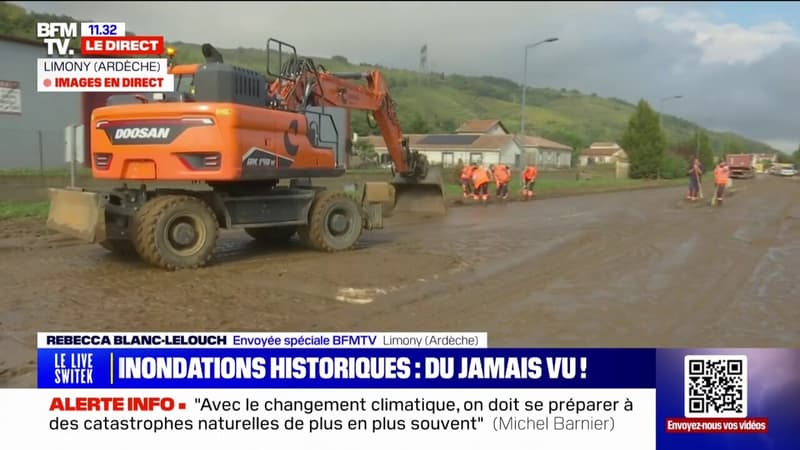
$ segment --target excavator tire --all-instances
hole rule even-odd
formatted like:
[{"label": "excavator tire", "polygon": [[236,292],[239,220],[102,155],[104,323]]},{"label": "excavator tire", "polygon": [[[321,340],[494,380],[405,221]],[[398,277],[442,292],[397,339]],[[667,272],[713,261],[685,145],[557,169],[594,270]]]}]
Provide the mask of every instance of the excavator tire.
[{"label": "excavator tire", "polygon": [[267,227],[245,228],[245,232],[251,237],[259,243],[276,244],[282,244],[288,242],[297,232],[297,227],[293,226],[287,226],[283,227]]},{"label": "excavator tire", "polygon": [[211,260],[219,232],[219,225],[214,213],[205,202],[192,196],[178,195],[166,195],[156,197],[145,203],[136,215],[136,232],[133,239],[134,247],[142,259],[148,264],[169,270],[176,270],[201,267],[205,265]]},{"label": "excavator tire", "polygon": [[298,232],[301,241],[306,245],[316,250],[328,252],[338,252],[352,249],[361,237],[362,231],[362,218],[360,208],[355,200],[343,192],[321,191],[316,196],[310,209],[308,225],[301,227]]},{"label": "excavator tire", "polygon": [[124,258],[130,258],[136,256],[138,256],[136,250],[132,241],[116,239],[109,239],[99,242],[99,245],[113,254],[113,255]]}]

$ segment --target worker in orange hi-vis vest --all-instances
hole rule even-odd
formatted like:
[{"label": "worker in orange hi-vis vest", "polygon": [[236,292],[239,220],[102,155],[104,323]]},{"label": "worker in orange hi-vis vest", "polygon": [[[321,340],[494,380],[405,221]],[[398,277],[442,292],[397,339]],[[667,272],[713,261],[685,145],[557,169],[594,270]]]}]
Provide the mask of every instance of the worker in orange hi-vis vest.
[{"label": "worker in orange hi-vis vest", "polygon": [[472,174],[476,166],[472,164],[464,165],[461,172],[460,179],[462,187],[463,198],[467,198],[472,192]]},{"label": "worker in orange hi-vis vest", "polygon": [[722,203],[724,195],[724,191],[728,183],[729,179],[729,169],[727,164],[724,160],[718,164],[714,171],[715,183],[715,195],[716,203]]},{"label": "worker in orange hi-vis vest", "polygon": [[532,198],[534,194],[533,190],[538,172],[537,168],[533,165],[528,165],[522,173],[522,184],[523,188],[522,193],[525,200]]},{"label": "worker in orange hi-vis vest", "polygon": [[473,172],[472,178],[474,190],[473,193],[473,198],[476,200],[481,199],[484,203],[488,202],[489,197],[488,192],[488,186],[491,180],[491,176],[488,170],[481,165],[479,165]]},{"label": "worker in orange hi-vis vest", "polygon": [[508,188],[511,178],[510,168],[504,164],[497,164],[492,166],[492,171],[496,185],[496,194],[497,198],[508,199]]}]

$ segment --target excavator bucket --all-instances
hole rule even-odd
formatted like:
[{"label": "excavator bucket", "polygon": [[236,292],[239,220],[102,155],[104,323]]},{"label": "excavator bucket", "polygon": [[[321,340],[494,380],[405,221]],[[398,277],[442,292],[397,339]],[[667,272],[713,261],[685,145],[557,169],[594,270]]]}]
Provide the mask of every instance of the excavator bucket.
[{"label": "excavator bucket", "polygon": [[78,239],[91,243],[99,242],[105,239],[105,213],[101,195],[79,189],[61,189],[51,188],[49,191],[50,205],[47,222],[47,228]]},{"label": "excavator bucket", "polygon": [[437,171],[433,169],[429,169],[427,176],[423,179],[419,179],[407,178],[399,175],[394,178],[391,183],[395,189],[395,197],[394,208],[391,209],[392,213],[410,213],[428,215],[445,215],[447,210],[441,174]]}]

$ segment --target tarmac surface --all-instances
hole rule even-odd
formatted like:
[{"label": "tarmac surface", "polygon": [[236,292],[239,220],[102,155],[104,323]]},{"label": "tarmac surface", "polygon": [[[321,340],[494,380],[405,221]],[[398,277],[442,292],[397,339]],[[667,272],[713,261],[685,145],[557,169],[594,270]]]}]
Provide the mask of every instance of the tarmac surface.
[{"label": "tarmac surface", "polygon": [[240,231],[223,234],[214,264],[199,270],[167,272],[113,256],[98,246],[81,244],[44,230],[42,221],[0,221],[0,387],[35,387],[36,331],[487,331],[490,346],[569,347],[747,347],[800,345],[800,178],[764,177],[734,181],[734,193],[718,208],[710,207],[709,198],[691,204],[683,200],[685,188],[667,188],[454,208],[445,217],[420,221],[412,217],[392,217],[384,230],[365,232],[358,250],[328,255],[307,250],[294,243],[283,247],[261,247]]}]

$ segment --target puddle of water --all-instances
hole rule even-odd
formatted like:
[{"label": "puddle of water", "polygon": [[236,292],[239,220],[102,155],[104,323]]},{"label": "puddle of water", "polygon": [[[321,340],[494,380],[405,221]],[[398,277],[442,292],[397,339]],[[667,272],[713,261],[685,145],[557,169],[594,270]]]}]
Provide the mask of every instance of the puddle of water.
[{"label": "puddle of water", "polygon": [[377,295],[385,295],[387,290],[376,288],[359,289],[355,288],[340,288],[335,298],[339,301],[352,304],[367,304],[372,303]]}]

